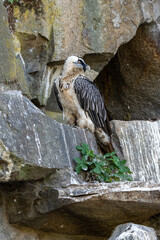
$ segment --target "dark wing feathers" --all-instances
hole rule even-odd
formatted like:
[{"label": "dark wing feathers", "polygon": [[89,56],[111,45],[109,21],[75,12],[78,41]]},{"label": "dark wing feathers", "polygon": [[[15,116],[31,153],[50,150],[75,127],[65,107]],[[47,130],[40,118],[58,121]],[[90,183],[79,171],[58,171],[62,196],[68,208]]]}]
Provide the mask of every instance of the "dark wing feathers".
[{"label": "dark wing feathers", "polygon": [[94,83],[88,80],[88,78],[83,76],[80,76],[75,79],[74,86],[75,92],[78,99],[80,105],[85,112],[88,112],[88,114],[95,126],[98,127],[102,128],[107,134],[108,132],[108,130],[106,122],[107,115],[103,99],[98,89]]},{"label": "dark wing feathers", "polygon": [[62,105],[60,101],[60,99],[58,95],[58,90],[56,84],[56,79],[54,82],[54,86],[53,84],[54,91],[58,105],[61,111],[63,111],[63,109]]}]

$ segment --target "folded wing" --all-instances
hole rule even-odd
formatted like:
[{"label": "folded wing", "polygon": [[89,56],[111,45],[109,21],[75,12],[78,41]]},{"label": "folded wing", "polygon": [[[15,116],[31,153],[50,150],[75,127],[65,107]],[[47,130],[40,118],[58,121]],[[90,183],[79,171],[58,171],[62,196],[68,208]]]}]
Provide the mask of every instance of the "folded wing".
[{"label": "folded wing", "polygon": [[97,128],[102,128],[107,134],[108,132],[108,130],[106,122],[107,116],[107,115],[103,99],[98,89],[94,83],[90,81],[89,80],[87,77],[81,76],[79,76],[75,79],[74,83],[74,87],[76,95],[78,99],[80,105],[85,112],[87,112],[92,121]]}]

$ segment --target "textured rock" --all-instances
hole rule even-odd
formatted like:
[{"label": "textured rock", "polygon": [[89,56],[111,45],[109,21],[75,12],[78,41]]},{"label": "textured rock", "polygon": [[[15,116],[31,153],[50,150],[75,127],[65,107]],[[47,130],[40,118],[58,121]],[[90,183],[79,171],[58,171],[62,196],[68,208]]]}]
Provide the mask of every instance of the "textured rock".
[{"label": "textured rock", "polygon": [[153,228],[151,228],[141,225],[137,225],[132,223],[128,223],[126,224],[125,224],[117,226],[111,237],[110,236],[109,240],[127,240],[131,239],[142,240],[157,240],[157,237],[155,232]]},{"label": "textured rock", "polygon": [[[114,0],[110,3],[103,0],[98,0],[94,1],[90,0],[86,0],[75,2],[71,0],[66,1],[62,0],[58,1],[40,0],[36,1],[22,0],[8,7],[10,26],[14,32],[15,38],[15,45],[20,47],[16,48],[16,53],[21,55],[24,64],[25,72],[32,99],[36,99],[37,104],[46,105],[48,99],[51,93],[54,78],[59,71],[59,67],[62,67],[64,60],[70,55],[77,55],[83,57],[93,70],[99,73],[102,69],[115,54],[120,46],[132,39],[140,25],[145,22],[150,23],[156,21],[159,16],[160,5],[158,0],[154,1],[134,0],[120,1]],[[55,76],[51,76],[55,71]],[[48,109],[51,109],[50,103]],[[53,106],[52,110],[55,110]]]},{"label": "textured rock", "polygon": [[[129,120],[139,120],[160,119],[160,98],[159,100],[160,92],[160,66],[160,41],[159,43],[160,35],[160,20],[157,20],[157,22],[143,25],[138,29],[135,37],[128,43],[124,45],[119,48],[118,53],[105,69],[99,78],[99,83],[102,92],[105,97],[105,100],[112,119]],[[97,81],[98,84],[98,78]]]},{"label": "textured rock", "polygon": [[58,15],[58,10],[56,7],[56,3],[55,1],[51,2],[49,0],[45,0],[31,1],[25,0],[27,1],[22,1],[16,4],[14,4],[13,9],[13,17],[12,15],[14,22],[14,30],[18,33],[22,33],[31,35],[35,35],[35,36],[39,34],[45,38],[49,40],[50,38],[52,28],[54,19],[56,15],[57,13]]},{"label": "textured rock", "polygon": [[[5,201],[4,197],[4,193],[3,191],[1,192],[0,190],[0,239],[3,240],[54,240],[85,240],[83,239],[90,240],[104,240],[104,238],[102,237],[91,236],[77,235],[76,236],[72,235],[63,234],[59,234],[48,232],[37,231],[32,229],[20,226],[17,226],[9,224],[5,211],[5,206],[4,201]],[[11,199],[14,201],[15,201],[15,199]]]},{"label": "textured rock", "polygon": [[25,78],[23,70],[23,66],[21,62],[21,60],[17,54],[17,57],[16,57],[14,45],[13,41],[13,37],[10,32],[8,23],[7,18],[7,12],[4,6],[3,5],[2,1],[0,1],[0,91],[10,89],[21,89],[25,95],[30,96],[28,87]]},{"label": "textured rock", "polygon": [[97,66],[98,68],[99,61],[107,61],[117,50],[119,46],[128,41],[135,35],[137,28],[141,23],[146,21],[149,22],[158,18],[159,14],[158,9],[159,5],[158,1],[149,2],[145,1],[130,0],[126,1],[117,1],[107,2],[102,0],[92,1],[87,1],[75,2],[72,9],[70,7],[73,2],[71,1],[63,1],[61,0],[56,3],[58,8],[61,9],[61,14],[56,15],[53,27],[54,31],[55,51],[53,54],[52,60],[56,60],[66,59],[69,54],[72,53],[78,55],[84,56],[84,54],[103,54],[96,58]]},{"label": "textured rock", "polygon": [[0,239],[3,240],[34,240],[38,240],[37,235],[33,230],[30,230],[26,228],[20,227],[19,228],[9,225],[6,214],[5,215],[4,202],[4,196],[2,192],[0,192]]},{"label": "textured rock", "polygon": [[[94,136],[89,132],[58,123],[45,115],[20,93],[11,91],[0,93],[0,186],[1,190],[0,201],[0,239],[47,240],[51,239],[60,240],[75,240],[79,239],[92,240],[100,240],[108,238],[117,225],[131,221],[140,224],[154,226],[159,233],[160,199],[160,188],[159,145],[160,139],[159,132],[160,122],[112,122],[113,133],[113,142],[119,156],[127,158],[129,166],[133,172],[133,178],[139,182],[102,184],[96,183],[85,183],[73,170],[74,166],[73,158],[78,156],[75,146],[82,142],[88,142],[96,152],[97,148]],[[45,0],[20,0],[11,5],[6,3],[11,35],[6,18],[6,11],[0,2],[0,27],[2,31],[0,41],[1,58],[0,85],[1,89],[21,89],[24,94],[30,97],[35,104],[43,106],[50,110],[56,110],[52,88],[54,79],[60,74],[64,61],[68,55],[81,55],[94,71],[92,80],[105,66],[102,79],[100,75],[97,79],[109,109],[111,117],[125,119],[146,119],[159,116],[159,27],[160,5],[159,0],[125,0],[121,1],[87,0],[78,1],[66,0],[55,1]],[[108,61],[114,56],[118,49],[117,54],[107,66]],[[109,76],[106,80],[106,72]],[[62,117],[56,115],[57,119]]]},{"label": "textured rock", "polygon": [[128,165],[133,173],[132,175],[134,180],[147,181],[160,182],[160,158],[159,160],[160,152],[160,121],[151,122],[149,121],[117,121],[115,120],[111,122],[112,132],[113,130],[112,141],[113,145],[116,151],[119,156],[126,159]]},{"label": "textured rock", "polygon": [[154,228],[156,231],[156,235],[157,233],[158,240],[160,239],[160,214],[158,214],[154,216],[149,219],[145,222],[144,221],[144,225],[146,225],[146,226]]},{"label": "textured rock", "polygon": [[[69,235],[78,236],[82,240],[84,235],[89,236],[87,239],[91,239],[90,235],[96,238],[109,237],[114,228],[118,225],[127,222],[143,223],[149,221],[150,218],[160,214],[160,185],[151,183],[133,182],[105,184],[94,183],[90,184],[79,184],[83,181],[73,172],[74,165],[73,158],[78,156],[75,146],[83,141],[89,143],[97,152],[95,138],[91,133],[56,122],[45,115],[18,91],[0,92],[0,125],[1,129],[0,134],[1,145],[0,150],[1,178],[1,182],[13,181],[11,184],[5,184],[2,190],[5,192],[5,207],[9,223],[25,226],[41,231],[51,231],[55,234]],[[154,150],[160,148],[154,148],[154,138],[158,140],[158,130],[159,122],[129,122],[113,121],[112,124],[116,130],[118,136],[117,128],[123,129],[122,124],[132,127],[132,131],[124,132],[124,136],[121,135],[120,140],[128,142],[131,149],[134,148],[134,143],[137,142],[134,138],[136,134],[142,134],[137,138],[142,141],[139,142],[141,149],[146,144],[150,144],[151,153],[148,151],[150,158],[151,166],[144,163],[140,165],[141,158],[136,162],[137,158],[132,160],[127,159],[130,167],[137,166],[132,170],[134,179],[145,181],[150,180],[157,182],[159,181],[158,169],[153,165],[158,161],[154,155]],[[35,182],[19,182],[13,183],[16,180],[36,180],[38,179],[44,179],[43,181]],[[149,128],[155,129],[155,133],[150,136]],[[129,137],[133,137],[132,142],[129,142]],[[132,151],[129,155],[133,156]],[[151,147],[153,143],[153,149]]]},{"label": "textured rock", "polygon": [[[65,169],[65,170],[74,168],[73,159],[79,154],[76,149],[76,145],[85,142],[89,142],[96,151],[96,142],[94,136],[89,131],[85,131],[78,128],[72,128],[69,126],[61,124],[46,116],[18,91],[9,91],[0,93],[0,156],[1,158],[0,181],[27,180],[44,178],[48,174],[53,172],[57,169]],[[68,173],[70,178],[66,184],[71,181],[73,184],[72,174]]]},{"label": "textured rock", "polygon": [[74,236],[81,236],[85,235],[86,240],[91,239],[87,236],[103,237],[108,238],[116,226],[123,223],[130,222],[141,224],[156,214],[160,214],[160,185],[156,184],[143,183],[139,182],[134,182],[103,184],[95,184],[71,185],[67,187],[58,187],[54,181],[55,177],[53,173],[51,177],[52,180],[36,183],[17,183],[8,188],[5,186],[4,190],[5,192],[6,212],[10,223],[30,227],[39,230],[51,231],[57,234],[66,234]]},{"label": "textured rock", "polygon": [[[25,1],[17,1],[12,5],[5,3],[7,7],[8,13],[8,18],[10,26],[11,31],[14,32],[14,43],[16,54],[16,56],[21,56],[22,63],[24,70],[26,81],[29,87],[30,94],[30,98],[38,100],[38,104],[45,105],[45,100],[43,103],[43,93],[45,89],[41,90],[44,86],[43,79],[44,81],[43,75],[47,76],[45,72],[46,72],[48,57],[48,51],[51,55],[51,51],[55,48],[52,41],[52,33],[53,23],[56,12],[55,3],[50,1],[40,1],[42,0],[34,1]],[[52,48],[49,48],[51,44]],[[47,82],[47,78],[45,84],[45,86]],[[24,92],[22,88],[23,94]]]},{"label": "textured rock", "polygon": [[[40,89],[42,81],[44,80],[43,77],[43,73],[46,77],[45,72],[47,60],[48,48],[48,41],[43,37],[39,34],[31,35],[33,34],[23,33],[18,33],[17,35],[17,39],[20,43],[21,48],[17,54],[21,54],[22,55],[25,73],[31,96],[31,99],[38,99],[42,106],[43,102],[37,97],[40,95],[41,89]],[[46,78],[45,85],[47,80]]]}]

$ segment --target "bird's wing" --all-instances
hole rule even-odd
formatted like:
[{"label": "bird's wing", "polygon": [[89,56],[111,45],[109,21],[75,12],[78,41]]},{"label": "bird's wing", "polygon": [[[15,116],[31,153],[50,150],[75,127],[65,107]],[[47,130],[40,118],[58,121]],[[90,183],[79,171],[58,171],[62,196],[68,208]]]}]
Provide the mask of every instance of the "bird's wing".
[{"label": "bird's wing", "polygon": [[56,84],[58,80],[57,78],[54,82],[54,86],[53,84],[54,91],[58,105],[61,111],[63,111],[63,108],[60,100],[59,95],[58,89]]},{"label": "bird's wing", "polygon": [[90,81],[89,80],[87,77],[83,76],[79,76],[75,79],[74,84],[74,89],[80,105],[85,112],[87,112],[92,121],[95,125],[96,127],[100,127],[101,128],[107,133],[108,133],[107,122],[106,124],[107,115],[103,99],[98,89],[94,83]]}]

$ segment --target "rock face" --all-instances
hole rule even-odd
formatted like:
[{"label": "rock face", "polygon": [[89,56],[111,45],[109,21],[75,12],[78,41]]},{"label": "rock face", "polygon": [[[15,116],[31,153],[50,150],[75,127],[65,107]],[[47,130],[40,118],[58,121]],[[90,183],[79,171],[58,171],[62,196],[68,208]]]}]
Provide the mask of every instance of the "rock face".
[{"label": "rock face", "polygon": [[98,78],[100,87],[106,101],[108,110],[112,119],[131,120],[139,120],[160,119],[160,98],[159,100],[160,92],[160,66],[160,42],[159,44],[160,33],[159,20],[156,21],[150,24],[145,24],[138,28],[136,35],[130,42],[120,47],[117,54],[105,68],[101,74]]},{"label": "rock face", "polygon": [[[67,126],[68,125],[63,125],[46,116],[26,98],[18,91],[9,91],[0,93],[0,153],[1,161],[0,180],[1,182],[17,180],[30,180],[43,178],[49,174],[55,172],[56,169],[69,169],[74,168],[73,162],[73,158],[77,156],[78,153],[75,147],[82,142],[89,142],[96,151],[96,142],[94,136],[89,131],[85,131]],[[69,179],[74,182],[74,177]]]},{"label": "rock face", "polygon": [[145,181],[160,182],[160,158],[159,160],[160,152],[160,121],[151,122],[149,121],[117,121],[115,120],[111,122],[112,130],[113,136],[112,134],[112,139],[113,145],[116,151],[121,158],[125,158],[130,168],[133,173],[133,179],[136,180]]},{"label": "rock face", "polygon": [[[116,226],[122,223],[128,222],[143,223],[152,216],[156,214],[160,214],[160,207],[159,203],[160,199],[159,185],[155,184],[142,183],[138,182],[124,183],[98,184],[71,185],[65,188],[57,188],[53,181],[50,185],[45,182],[30,184],[29,183],[13,184],[11,189],[5,188],[6,195],[5,193],[6,210],[9,222],[11,223],[25,226],[40,230],[48,231],[60,234],[66,234],[76,236],[86,235],[85,239],[89,239],[89,236],[105,237],[109,237]],[[52,175],[52,179],[54,180],[54,175]]]},{"label": "rock face", "polygon": [[[70,55],[77,55],[83,57],[93,70],[99,73],[102,69],[115,54],[120,46],[126,43],[134,37],[139,26],[143,23],[154,23],[158,19],[160,6],[158,0],[154,1],[134,0],[106,2],[102,0],[90,1],[83,0],[83,1],[74,3],[70,0],[65,2],[62,0],[58,1],[40,0],[36,1],[22,0],[11,5],[6,4],[9,14],[9,19],[10,27],[14,34],[14,43],[16,52],[12,55],[20,56],[23,64],[25,76],[25,82],[29,86],[30,98],[40,105],[46,105],[49,97],[50,97],[54,79],[60,73],[64,60]],[[54,104],[51,110],[57,110]],[[153,29],[152,24],[150,24],[150,28]],[[51,108],[50,103],[48,108]]]},{"label": "rock face", "polygon": [[7,12],[4,6],[3,5],[2,1],[0,1],[0,91],[10,89],[21,89],[25,95],[30,96],[28,86],[25,79],[23,65],[19,54],[16,57],[13,39],[13,37],[10,32],[9,28]]},{"label": "rock face", "polygon": [[154,239],[152,240],[157,240],[157,237],[155,232],[153,228],[145,227],[147,226],[137,225],[132,223],[128,223],[126,224],[122,224],[124,225],[117,226],[113,234],[109,239],[110,240],[125,240],[134,239],[141,240],[141,239],[145,240],[149,240]]},{"label": "rock face", "polygon": [[[113,231],[117,225],[132,222],[154,228],[160,240],[160,164],[159,160],[160,150],[160,121],[141,121],[160,117],[159,85],[160,47],[159,40],[160,34],[160,0],[114,0],[110,1],[98,0],[67,1],[61,0],[19,0],[11,4],[6,0],[3,5],[0,1],[0,166],[0,239],[16,240],[88,240],[121,239],[147,237],[152,240],[156,239],[155,233],[150,229],[132,224],[132,228],[125,231],[125,227],[118,227],[111,237]],[[74,172],[75,164],[73,159],[80,156],[75,147],[82,142],[88,143],[94,151],[98,152],[95,137],[89,132],[57,122],[48,117],[35,106],[44,107],[50,111],[58,111],[52,87],[55,79],[61,72],[64,61],[70,55],[77,55],[83,57],[93,70],[88,73],[92,81],[96,77],[96,82],[104,97],[111,119],[117,119],[111,122],[113,134],[112,141],[119,157],[126,158],[128,166],[132,171],[134,181],[130,182],[113,183],[85,182],[83,175],[79,176]],[[129,120],[134,119],[139,121],[119,121],[119,119]],[[58,120],[61,116],[54,114]]]},{"label": "rock face", "polygon": [[[140,180],[146,181],[150,180],[150,172],[143,171],[144,166],[139,164],[141,159],[137,159],[132,162],[128,158],[128,163],[130,167],[136,162],[136,167],[133,176],[138,182],[115,183],[109,184],[91,183],[87,183],[74,172],[74,165],[73,158],[79,156],[78,152],[75,150],[75,146],[83,141],[89,143],[94,151],[98,151],[94,136],[90,132],[68,126],[57,122],[46,116],[26,98],[18,91],[0,92],[0,140],[1,144],[0,153],[1,174],[0,176],[2,197],[4,197],[5,209],[9,223],[27,227],[33,228],[37,231],[47,231],[59,234],[59,238],[63,235],[79,236],[79,240],[84,238],[88,240],[93,236],[98,239],[110,236],[114,228],[121,223],[130,222],[141,223],[146,222],[152,217],[160,213],[160,185],[157,183],[141,182]],[[118,136],[116,124],[122,128],[119,121],[112,122]],[[155,157],[152,160],[152,173],[157,172],[154,169],[154,163]],[[125,156],[125,145],[121,147]],[[145,137],[141,135],[144,141],[143,145],[145,149]],[[155,174],[152,179],[158,182]],[[150,146],[150,153],[155,148]],[[134,144],[130,142],[130,147]],[[128,138],[131,136],[127,133]],[[134,124],[130,122],[127,124]]]}]

